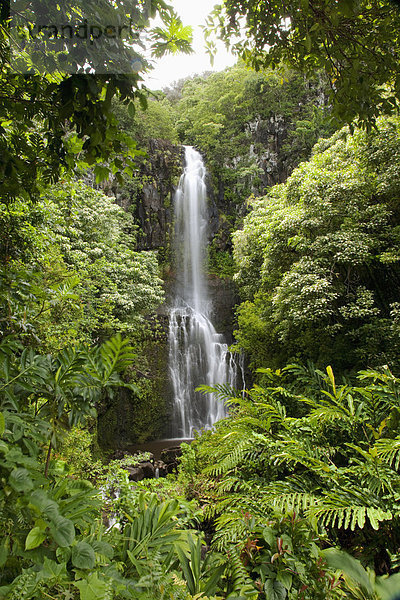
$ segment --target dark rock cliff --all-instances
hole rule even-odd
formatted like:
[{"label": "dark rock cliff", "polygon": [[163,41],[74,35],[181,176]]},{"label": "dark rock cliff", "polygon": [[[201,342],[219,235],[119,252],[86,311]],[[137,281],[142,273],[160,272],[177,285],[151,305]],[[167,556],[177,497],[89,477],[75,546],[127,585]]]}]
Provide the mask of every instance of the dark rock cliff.
[{"label": "dark rock cliff", "polygon": [[[133,215],[138,226],[137,239],[138,250],[157,250],[165,280],[166,302],[158,309],[158,314],[148,319],[147,332],[141,344],[142,373],[132,373],[133,380],[139,389],[139,394],[123,391],[109,402],[99,414],[98,421],[99,443],[103,448],[123,448],[133,444],[163,437],[168,429],[168,422],[172,397],[172,393],[168,370],[168,310],[174,290],[174,270],[170,252],[173,235],[173,224],[174,218],[173,197],[181,175],[184,163],[182,148],[161,140],[150,140],[146,158],[141,161],[133,178],[122,187],[112,191],[118,204]],[[208,278],[213,307],[213,321],[217,331],[223,333],[228,343],[232,343],[234,305],[237,301],[234,282],[213,275]],[[209,177],[207,184],[210,220],[209,225],[209,237],[211,241],[222,229],[224,224]],[[230,234],[226,231],[226,242]]]},{"label": "dark rock cliff", "polygon": [[149,140],[147,151],[147,156],[138,161],[138,168],[132,179],[127,181],[125,185],[115,193],[117,203],[133,214],[138,227],[137,245],[139,250],[162,250],[168,247],[170,238],[173,219],[173,195],[180,178],[183,162],[182,147],[174,145],[167,141],[158,139]]}]

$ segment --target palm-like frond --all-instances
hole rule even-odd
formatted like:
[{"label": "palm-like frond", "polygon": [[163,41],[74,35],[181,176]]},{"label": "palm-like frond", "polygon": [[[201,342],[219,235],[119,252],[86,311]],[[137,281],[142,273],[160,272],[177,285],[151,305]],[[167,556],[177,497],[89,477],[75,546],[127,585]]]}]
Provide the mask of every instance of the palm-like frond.
[{"label": "palm-like frond", "polygon": [[376,453],[377,457],[392,467],[397,471],[399,470],[400,462],[400,436],[398,436],[394,439],[381,438],[377,441],[375,445]]},{"label": "palm-like frond", "polygon": [[198,391],[205,395],[209,394],[213,394],[215,398],[221,401],[228,401],[232,404],[233,403],[240,403],[242,396],[242,392],[238,390],[227,384],[216,384],[215,386],[201,385],[196,388],[196,391]]},{"label": "palm-like frond", "polygon": [[[201,479],[207,478],[212,496],[208,500],[207,516],[214,520],[216,531],[213,542],[215,547],[226,552],[231,544],[243,545],[249,533],[245,515],[251,515],[259,526],[274,515],[300,515],[312,527],[336,539],[350,540],[359,549],[377,537],[376,530],[384,532],[379,537],[380,548],[387,546],[391,552],[396,551],[400,542],[398,534],[400,474],[400,446],[397,380],[391,373],[360,374],[365,386],[353,386],[346,382],[339,386],[335,380],[332,369],[325,374],[318,372],[307,385],[307,373],[302,372],[304,387],[295,389],[291,378],[289,387],[285,385],[285,377],[293,376],[292,372],[266,373],[269,387],[255,386],[242,397],[231,396],[227,401],[233,408],[229,417],[216,425],[215,432],[199,439],[196,448],[203,470]],[[229,389],[219,389],[225,400]],[[386,531],[390,531],[393,539],[386,537]],[[296,404],[300,410],[296,417]]]},{"label": "palm-like frond", "polygon": [[304,515],[306,511],[317,503],[317,496],[306,492],[291,492],[293,493],[274,494],[271,499],[271,504],[283,512],[296,512]]},{"label": "palm-like frond", "polygon": [[333,500],[329,503],[320,502],[315,506],[310,508],[308,512],[308,516],[317,521],[322,525],[326,527],[333,527],[347,529],[354,531],[356,527],[363,529],[366,523],[367,517],[370,524],[373,529],[378,530],[380,521],[391,520],[393,516],[390,511],[386,511],[380,508],[368,507],[364,505],[356,505],[338,506]]},{"label": "palm-like frond", "polygon": [[107,380],[114,372],[121,372],[133,363],[137,356],[129,342],[129,340],[122,338],[121,334],[116,334],[115,336],[103,343],[100,349],[100,354],[103,368],[104,376]]},{"label": "palm-like frond", "polygon": [[[232,450],[215,465],[211,465],[205,469],[205,473],[208,473],[217,476],[228,473],[242,464],[245,459],[247,453],[250,451],[254,454],[253,441],[251,438],[246,440],[242,440],[235,444]],[[232,432],[233,437],[238,432]]]}]

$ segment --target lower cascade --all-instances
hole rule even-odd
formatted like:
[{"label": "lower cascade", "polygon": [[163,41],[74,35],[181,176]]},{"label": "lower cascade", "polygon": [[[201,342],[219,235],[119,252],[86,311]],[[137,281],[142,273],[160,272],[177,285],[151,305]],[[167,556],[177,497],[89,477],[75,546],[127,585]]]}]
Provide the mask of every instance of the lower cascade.
[{"label": "lower cascade", "polygon": [[229,351],[223,335],[217,333],[210,319],[211,303],[203,270],[204,266],[206,246],[207,214],[205,175],[206,173],[202,157],[193,147],[185,146],[185,168],[175,198],[175,252],[177,281],[173,306],[170,311],[169,328],[169,366],[173,392],[172,437],[179,438],[192,438],[195,430],[208,429],[217,421],[227,415],[224,404],[212,394],[204,395],[194,390],[200,385],[236,384],[237,368],[233,355]]}]

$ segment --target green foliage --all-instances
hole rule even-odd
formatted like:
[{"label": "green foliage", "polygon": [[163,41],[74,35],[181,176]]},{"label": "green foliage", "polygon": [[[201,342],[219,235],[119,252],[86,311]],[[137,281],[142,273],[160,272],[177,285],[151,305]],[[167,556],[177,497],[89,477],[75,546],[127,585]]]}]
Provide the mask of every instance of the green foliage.
[{"label": "green foliage", "polygon": [[108,197],[82,183],[69,181],[67,186],[49,188],[42,204],[30,210],[27,205],[12,203],[4,213],[5,228],[2,246],[4,261],[0,270],[0,300],[2,307],[0,318],[0,328],[2,336],[17,334],[25,338],[26,342],[54,352],[79,340],[101,339],[117,330],[136,334],[142,329],[143,317],[153,311],[163,299],[163,293],[158,275],[158,265],[154,252],[135,252],[136,228],[130,215],[126,213]]},{"label": "green foliage", "polygon": [[33,207],[22,201],[16,201],[1,209],[2,233],[0,244],[1,265],[0,270],[0,329],[2,337],[15,334],[25,338],[31,344],[38,344],[40,338],[50,346],[51,342],[47,333],[49,322],[52,323],[60,340],[71,340],[73,327],[71,322],[79,318],[81,308],[76,290],[79,280],[74,271],[69,270],[63,259],[59,248],[53,244],[44,223],[46,216],[42,206],[37,205]]},{"label": "green foliage", "polygon": [[334,568],[343,573],[346,592],[350,593],[350,596],[358,599],[369,599],[374,600],[378,599],[387,600],[392,600],[395,598],[399,588],[400,577],[398,573],[389,577],[382,577],[376,578],[375,573],[370,569],[364,569],[360,562],[347,554],[334,548],[323,551],[329,565]]},{"label": "green foliage", "polygon": [[97,466],[92,457],[92,446],[94,442],[93,435],[88,431],[82,427],[72,427],[63,438],[62,443],[58,449],[57,458],[65,461],[68,466],[68,471],[71,475],[89,480],[96,476],[98,468],[101,464],[99,460]]},{"label": "green foliage", "polygon": [[[103,495],[111,486],[120,493],[114,507],[124,531],[113,527],[106,531],[102,523],[104,498],[89,482],[76,479],[77,464],[70,475],[59,459],[48,470],[50,453],[48,451],[46,465],[42,464],[42,449],[46,443],[53,443],[63,421],[74,421],[90,413],[90,404],[105,390],[125,385],[118,375],[134,358],[127,343],[117,336],[96,349],[63,350],[58,357],[38,355],[27,349],[23,350],[12,340],[3,341],[0,347],[1,374],[6,383],[1,386],[0,451],[0,524],[3,534],[0,546],[0,595],[7,600],[65,596],[75,600],[106,599],[123,597],[144,600],[168,598],[190,600],[197,590],[210,594],[225,589],[223,575],[227,568],[226,560],[215,554],[203,560],[201,535],[196,532],[186,533],[183,528],[192,524],[194,514],[189,503],[172,498],[160,503],[156,495],[139,491],[128,482],[126,472],[114,463],[103,469]],[[81,444],[73,452],[86,451],[91,438],[74,436]],[[63,447],[68,455],[73,456],[71,442]],[[87,468],[83,456],[80,469]]]},{"label": "green foliage", "polygon": [[398,369],[398,331],[396,310],[399,246],[398,231],[399,215],[396,200],[398,193],[398,181],[395,173],[398,163],[399,124],[397,119],[380,120],[377,131],[366,134],[358,129],[351,136],[346,129],[317,144],[310,161],[301,165],[283,185],[273,187],[266,197],[252,202],[252,210],[245,220],[243,230],[234,233],[234,252],[237,268],[237,280],[245,303],[239,308],[239,329],[237,336],[239,344],[252,358],[253,364],[275,364],[294,359],[310,359],[320,364],[330,362],[342,370],[365,364],[376,365],[389,364]]},{"label": "green foliage", "polygon": [[250,194],[261,195],[270,186],[285,180],[287,176],[300,161],[309,158],[313,146],[320,136],[330,134],[333,130],[326,120],[329,110],[325,101],[326,82],[317,74],[307,80],[287,68],[278,74],[268,70],[257,73],[249,69],[240,61],[237,65],[222,72],[197,76],[176,85],[181,91],[180,99],[174,101],[173,107],[176,114],[176,129],[182,142],[200,148],[205,158],[210,182],[209,191],[212,210],[218,209],[218,221],[212,220],[218,228],[210,248],[208,271],[220,277],[232,277],[233,272],[231,260],[231,233],[241,222],[247,211],[246,199]]},{"label": "green foliage", "polygon": [[[331,367],[324,372],[291,365],[280,371],[263,370],[264,384],[253,388],[243,397],[235,395],[227,398],[230,416],[216,425],[216,432],[205,434],[191,445],[196,454],[197,479],[193,480],[192,487],[209,491],[204,497],[208,516],[214,516],[216,532],[212,544],[219,550],[226,550],[233,544],[247,556],[248,571],[257,573],[263,583],[276,579],[286,588],[289,598],[297,598],[296,594],[303,584],[309,597],[334,597],[336,586],[333,572],[326,569],[321,545],[340,545],[343,549],[357,554],[364,564],[382,574],[391,572],[390,556],[396,561],[400,532],[400,517],[397,500],[399,443],[399,415],[398,410],[399,380],[387,369],[381,372],[369,370],[359,372],[356,384],[336,382]],[[216,389],[226,397],[227,391]]]},{"label": "green foliage", "polygon": [[400,15],[394,2],[380,0],[371,4],[368,0],[342,0],[332,3],[321,0],[291,0],[283,4],[277,0],[266,0],[256,4],[248,0],[240,1],[228,0],[215,7],[208,21],[207,36],[217,35],[248,63],[257,69],[279,66],[282,62],[312,77],[317,70],[324,70],[329,78],[331,85],[330,97],[337,120],[351,122],[356,117],[369,128],[380,114],[395,112],[399,106],[398,56]]},{"label": "green foliage", "polygon": [[208,246],[208,253],[207,272],[212,275],[222,278],[232,279],[235,271],[235,267],[234,262],[232,256],[228,251],[219,250],[215,247],[215,243]]},{"label": "green foliage", "polygon": [[139,104],[136,108],[132,117],[125,104],[114,100],[114,112],[125,132],[129,134],[140,143],[140,145],[146,147],[150,139],[160,139],[167,140],[172,143],[177,143],[178,139],[175,124],[175,116],[171,104],[163,94],[159,92],[149,98],[146,109],[144,111]]},{"label": "green foliage", "polygon": [[65,261],[81,278],[81,301],[84,305],[84,328],[94,336],[99,329],[105,331],[135,329],[139,317],[152,311],[162,300],[161,280],[158,279],[158,265],[154,254],[150,252],[138,252],[134,251],[135,237],[135,228],[132,218],[106,196],[80,182],[72,183],[66,189],[62,187],[53,188],[46,193],[46,209],[48,213],[48,224],[53,230],[54,239],[60,247]]},{"label": "green foliage", "polygon": [[321,78],[313,77],[307,82],[292,71],[286,70],[279,76],[271,70],[258,73],[247,69],[240,61],[236,66],[221,72],[188,80],[183,87],[181,99],[175,105],[177,116],[176,126],[181,140],[186,143],[198,146],[204,152],[214,185],[219,195],[218,201],[228,212],[252,193],[260,193],[268,186],[283,180],[287,175],[302,159],[306,159],[319,136],[331,131],[324,122],[324,117],[327,113],[324,103],[325,84]]},{"label": "green foliage", "polygon": [[[127,105],[132,105],[135,100],[146,106],[146,94],[140,86],[141,75],[131,71],[126,75],[109,73],[105,75],[97,73],[96,56],[87,56],[86,60],[92,67],[92,74],[77,73],[72,75],[44,74],[32,63],[30,75],[19,74],[18,69],[14,70],[9,54],[9,30],[2,22],[0,33],[0,61],[1,65],[0,90],[0,169],[1,201],[7,203],[14,198],[37,198],[43,186],[57,181],[65,169],[74,170],[78,153],[80,163],[95,166],[98,176],[105,178],[112,170],[120,181],[126,168],[131,168],[137,152],[135,141],[122,131],[113,113],[112,98],[116,96]],[[124,20],[130,16],[136,24],[139,36],[147,36],[148,50],[158,56],[166,52],[190,51],[191,29],[184,27],[172,8],[157,0],[150,0],[148,15],[136,5],[134,16],[130,5],[103,2],[101,7],[96,6],[97,16],[101,13],[105,19],[111,14],[111,18]],[[79,15],[83,18],[88,8],[67,2],[62,8],[47,2],[48,17],[57,22],[64,17],[66,21]],[[140,43],[118,47],[117,61],[127,60],[129,65],[133,59],[148,67],[148,63],[137,51],[141,52],[144,46]],[[163,26],[152,28],[149,17],[159,14]],[[112,62],[115,45],[108,48],[109,54],[107,58]],[[36,18],[24,7],[27,20]],[[13,54],[13,60],[18,62],[18,55]],[[53,53],[50,48],[47,58]],[[121,153],[126,158],[121,162]],[[17,46],[13,41],[13,52]]]},{"label": "green foliage", "polygon": [[[45,418],[49,428],[49,444],[44,474],[47,476],[50,463],[51,451],[57,444],[57,439],[64,428],[81,423],[90,415],[95,416],[94,404],[105,396],[113,396],[115,389],[124,387],[136,392],[135,385],[124,383],[119,374],[127,368],[135,359],[132,347],[118,333],[114,338],[103,343],[101,347],[90,349],[85,345],[64,349],[56,356],[35,354],[32,349],[24,349],[21,354],[21,345],[15,340],[2,341],[0,370],[4,384],[0,387],[1,401],[0,406],[15,411],[22,410],[33,411],[34,415]],[[25,486],[25,473],[18,470],[18,475]],[[14,485],[18,485],[19,478]]]},{"label": "green foliage", "polygon": [[153,54],[157,59],[169,53],[174,54],[180,52],[191,54],[193,51],[191,47],[192,37],[192,28],[189,26],[183,26],[182,22],[178,15],[172,11],[164,10],[163,21],[166,26],[165,28],[159,27],[155,27],[151,33],[151,38],[155,42],[152,47]]}]

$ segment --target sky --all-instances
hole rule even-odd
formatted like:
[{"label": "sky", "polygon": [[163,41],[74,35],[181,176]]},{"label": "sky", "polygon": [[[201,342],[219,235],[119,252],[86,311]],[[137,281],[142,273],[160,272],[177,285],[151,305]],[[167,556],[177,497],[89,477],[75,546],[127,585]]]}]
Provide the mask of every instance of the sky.
[{"label": "sky", "polygon": [[203,34],[200,25],[204,24],[207,16],[218,2],[218,0],[170,0],[166,3],[173,5],[176,11],[181,18],[184,25],[191,25],[193,28],[193,44],[194,54],[186,55],[166,56],[156,62],[156,67],[146,76],[145,81],[146,85],[151,89],[160,89],[184,77],[210,70],[219,71],[228,66],[232,66],[236,61],[235,57],[226,51],[222,43],[218,47],[218,51],[213,64],[211,67],[209,57],[204,50],[204,43]]}]

